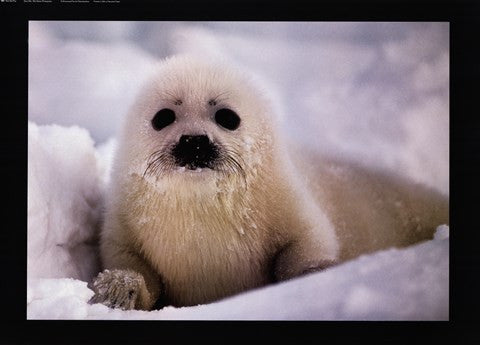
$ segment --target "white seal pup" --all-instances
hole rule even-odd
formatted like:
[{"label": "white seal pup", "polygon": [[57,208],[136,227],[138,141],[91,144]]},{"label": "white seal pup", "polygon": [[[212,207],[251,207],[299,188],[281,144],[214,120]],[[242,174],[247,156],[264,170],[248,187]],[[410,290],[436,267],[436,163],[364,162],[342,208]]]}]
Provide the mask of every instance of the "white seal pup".
[{"label": "white seal pup", "polygon": [[348,166],[338,168],[336,163],[321,161],[303,151],[291,159],[276,127],[276,120],[268,101],[249,79],[241,72],[221,64],[211,64],[201,59],[187,56],[171,57],[161,63],[157,73],[145,87],[127,116],[115,158],[101,239],[101,258],[105,269],[91,284],[95,294],[91,301],[125,309],[150,309],[164,305],[185,306],[207,303],[236,293],[324,268],[362,253],[394,245],[406,245],[432,236],[435,226],[448,221],[447,201],[435,192],[403,187],[403,181],[395,184],[374,174]]}]

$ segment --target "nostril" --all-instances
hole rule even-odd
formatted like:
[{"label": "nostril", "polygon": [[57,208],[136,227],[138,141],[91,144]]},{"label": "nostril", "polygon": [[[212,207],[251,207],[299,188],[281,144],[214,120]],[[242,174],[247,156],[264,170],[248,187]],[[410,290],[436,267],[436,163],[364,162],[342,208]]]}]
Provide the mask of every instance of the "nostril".
[{"label": "nostril", "polygon": [[217,158],[217,151],[216,147],[209,139],[207,135],[182,135],[178,143],[172,151],[178,165],[192,168],[199,167],[208,167]]}]

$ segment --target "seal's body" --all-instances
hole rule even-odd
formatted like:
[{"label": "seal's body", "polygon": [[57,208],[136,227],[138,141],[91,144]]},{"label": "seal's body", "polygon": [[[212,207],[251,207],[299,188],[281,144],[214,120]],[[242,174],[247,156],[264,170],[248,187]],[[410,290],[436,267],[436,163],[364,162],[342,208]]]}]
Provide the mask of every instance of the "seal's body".
[{"label": "seal's body", "polygon": [[105,269],[92,284],[96,294],[91,301],[125,309],[151,309],[157,300],[166,305],[182,306],[205,303],[246,290],[320,269],[369,251],[396,245],[405,245],[431,237],[436,226],[448,222],[447,202],[443,197],[426,189],[412,187],[403,181],[364,171],[349,165],[341,167],[337,163],[321,160],[309,154],[290,155],[275,125],[276,121],[268,102],[241,73],[221,65],[212,65],[191,57],[175,57],[165,61],[143,91],[127,117],[115,160],[101,241],[101,256]]},{"label": "seal's body", "polygon": [[449,220],[448,199],[437,191],[420,184],[415,183],[393,173],[363,166],[357,163],[342,161],[317,155],[303,150],[300,157],[298,152],[292,156],[297,157],[296,165],[308,182],[309,190],[334,226],[340,248],[338,258],[339,262],[351,259],[363,254],[391,247],[403,247],[432,238],[436,228],[442,224],[448,224]]}]

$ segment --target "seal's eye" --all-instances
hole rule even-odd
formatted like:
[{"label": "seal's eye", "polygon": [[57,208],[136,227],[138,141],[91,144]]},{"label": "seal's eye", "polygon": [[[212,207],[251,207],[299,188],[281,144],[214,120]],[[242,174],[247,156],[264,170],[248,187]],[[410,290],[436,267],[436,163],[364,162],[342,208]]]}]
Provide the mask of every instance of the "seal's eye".
[{"label": "seal's eye", "polygon": [[215,114],[215,121],[221,126],[229,130],[236,130],[239,126],[241,121],[239,116],[232,110],[225,108],[218,110]]},{"label": "seal's eye", "polygon": [[174,111],[170,109],[165,108],[157,112],[151,121],[152,125],[153,128],[158,131],[166,127],[174,122],[176,117]]}]

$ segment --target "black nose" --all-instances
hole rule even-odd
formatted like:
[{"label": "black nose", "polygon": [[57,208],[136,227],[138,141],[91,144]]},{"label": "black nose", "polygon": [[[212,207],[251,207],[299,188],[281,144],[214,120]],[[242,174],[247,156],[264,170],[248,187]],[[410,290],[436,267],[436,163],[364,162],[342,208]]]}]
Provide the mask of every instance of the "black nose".
[{"label": "black nose", "polygon": [[180,166],[184,166],[189,169],[193,170],[197,168],[213,168],[213,163],[218,156],[218,152],[216,146],[209,139],[207,135],[182,135],[178,143],[173,147],[172,154],[175,159],[175,163]]}]

